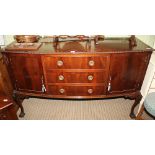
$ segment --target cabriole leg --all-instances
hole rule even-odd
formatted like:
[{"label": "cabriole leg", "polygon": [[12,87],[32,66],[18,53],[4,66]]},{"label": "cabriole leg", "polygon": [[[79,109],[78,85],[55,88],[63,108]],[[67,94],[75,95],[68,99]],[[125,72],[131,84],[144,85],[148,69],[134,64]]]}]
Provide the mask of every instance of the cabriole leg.
[{"label": "cabriole leg", "polygon": [[25,98],[25,96],[17,95],[19,94],[14,94],[14,98],[16,102],[21,110],[20,115],[19,113],[19,117],[24,117],[25,115],[24,109],[22,103]]},{"label": "cabriole leg", "polygon": [[134,111],[135,108],[140,102],[142,98],[142,96],[140,92],[136,97],[135,95],[135,101],[131,109],[130,116],[132,119],[136,118],[136,114],[135,116]]}]

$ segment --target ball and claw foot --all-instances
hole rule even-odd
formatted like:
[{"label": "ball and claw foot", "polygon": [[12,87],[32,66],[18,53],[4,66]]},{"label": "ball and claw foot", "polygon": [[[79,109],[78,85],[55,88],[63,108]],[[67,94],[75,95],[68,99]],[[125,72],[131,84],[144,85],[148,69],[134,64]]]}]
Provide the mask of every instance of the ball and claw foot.
[{"label": "ball and claw foot", "polygon": [[24,112],[20,112],[19,117],[21,117],[21,118],[25,116],[25,113]]},{"label": "ball and claw foot", "polygon": [[129,115],[131,119],[135,119],[136,117],[134,113],[130,113],[130,115]]}]

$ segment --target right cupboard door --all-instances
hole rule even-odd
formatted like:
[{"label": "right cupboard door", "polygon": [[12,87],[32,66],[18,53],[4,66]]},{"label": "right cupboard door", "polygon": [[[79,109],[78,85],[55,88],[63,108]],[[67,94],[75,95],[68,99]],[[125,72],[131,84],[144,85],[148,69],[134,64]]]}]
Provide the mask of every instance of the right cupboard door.
[{"label": "right cupboard door", "polygon": [[111,60],[109,76],[109,84],[108,93],[111,94],[118,94],[122,93],[133,92],[137,90],[140,90],[145,74],[149,61],[151,53],[143,52],[137,52],[135,53],[127,52],[125,53],[116,53],[111,55]]}]

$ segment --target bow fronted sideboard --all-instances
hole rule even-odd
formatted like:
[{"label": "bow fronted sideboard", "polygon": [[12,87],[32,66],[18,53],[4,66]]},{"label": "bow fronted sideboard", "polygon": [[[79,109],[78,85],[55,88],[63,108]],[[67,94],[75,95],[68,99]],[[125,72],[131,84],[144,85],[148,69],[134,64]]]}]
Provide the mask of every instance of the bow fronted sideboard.
[{"label": "bow fronted sideboard", "polygon": [[[3,58],[7,66],[14,89],[14,96],[19,103],[23,98],[28,97],[52,98],[65,99],[88,99],[126,97],[124,98],[134,99],[135,101],[131,109],[130,117],[135,118],[134,109],[141,99],[141,95],[140,91],[151,55],[153,49],[148,46],[136,38],[132,42],[132,38],[105,38],[102,40],[98,40],[91,38],[72,40],[60,40],[56,39],[52,42],[48,41],[48,38],[44,38],[39,41],[40,42],[29,45],[18,44],[14,42],[7,46],[3,52]],[[20,116],[24,116],[24,109],[22,108]],[[21,48],[17,47],[21,45]]]}]

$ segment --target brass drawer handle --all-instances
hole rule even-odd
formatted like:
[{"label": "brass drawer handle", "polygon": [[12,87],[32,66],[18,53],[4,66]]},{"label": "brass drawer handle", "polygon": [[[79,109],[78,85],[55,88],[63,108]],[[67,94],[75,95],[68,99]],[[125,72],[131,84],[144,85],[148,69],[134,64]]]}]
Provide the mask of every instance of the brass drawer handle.
[{"label": "brass drawer handle", "polygon": [[88,93],[91,94],[93,93],[93,89],[88,89]]},{"label": "brass drawer handle", "polygon": [[92,60],[89,61],[89,66],[94,66],[95,64],[96,63]]},{"label": "brass drawer handle", "polygon": [[63,61],[62,60],[58,60],[57,62],[57,66],[60,66],[58,67],[63,66]]},{"label": "brass drawer handle", "polygon": [[59,75],[59,77],[58,77],[60,81],[63,81],[64,80],[64,76],[63,75]]},{"label": "brass drawer handle", "polygon": [[65,91],[62,87],[59,91],[62,95]]},{"label": "brass drawer handle", "polygon": [[92,81],[94,77],[91,75],[89,75],[88,78],[89,81]]}]

